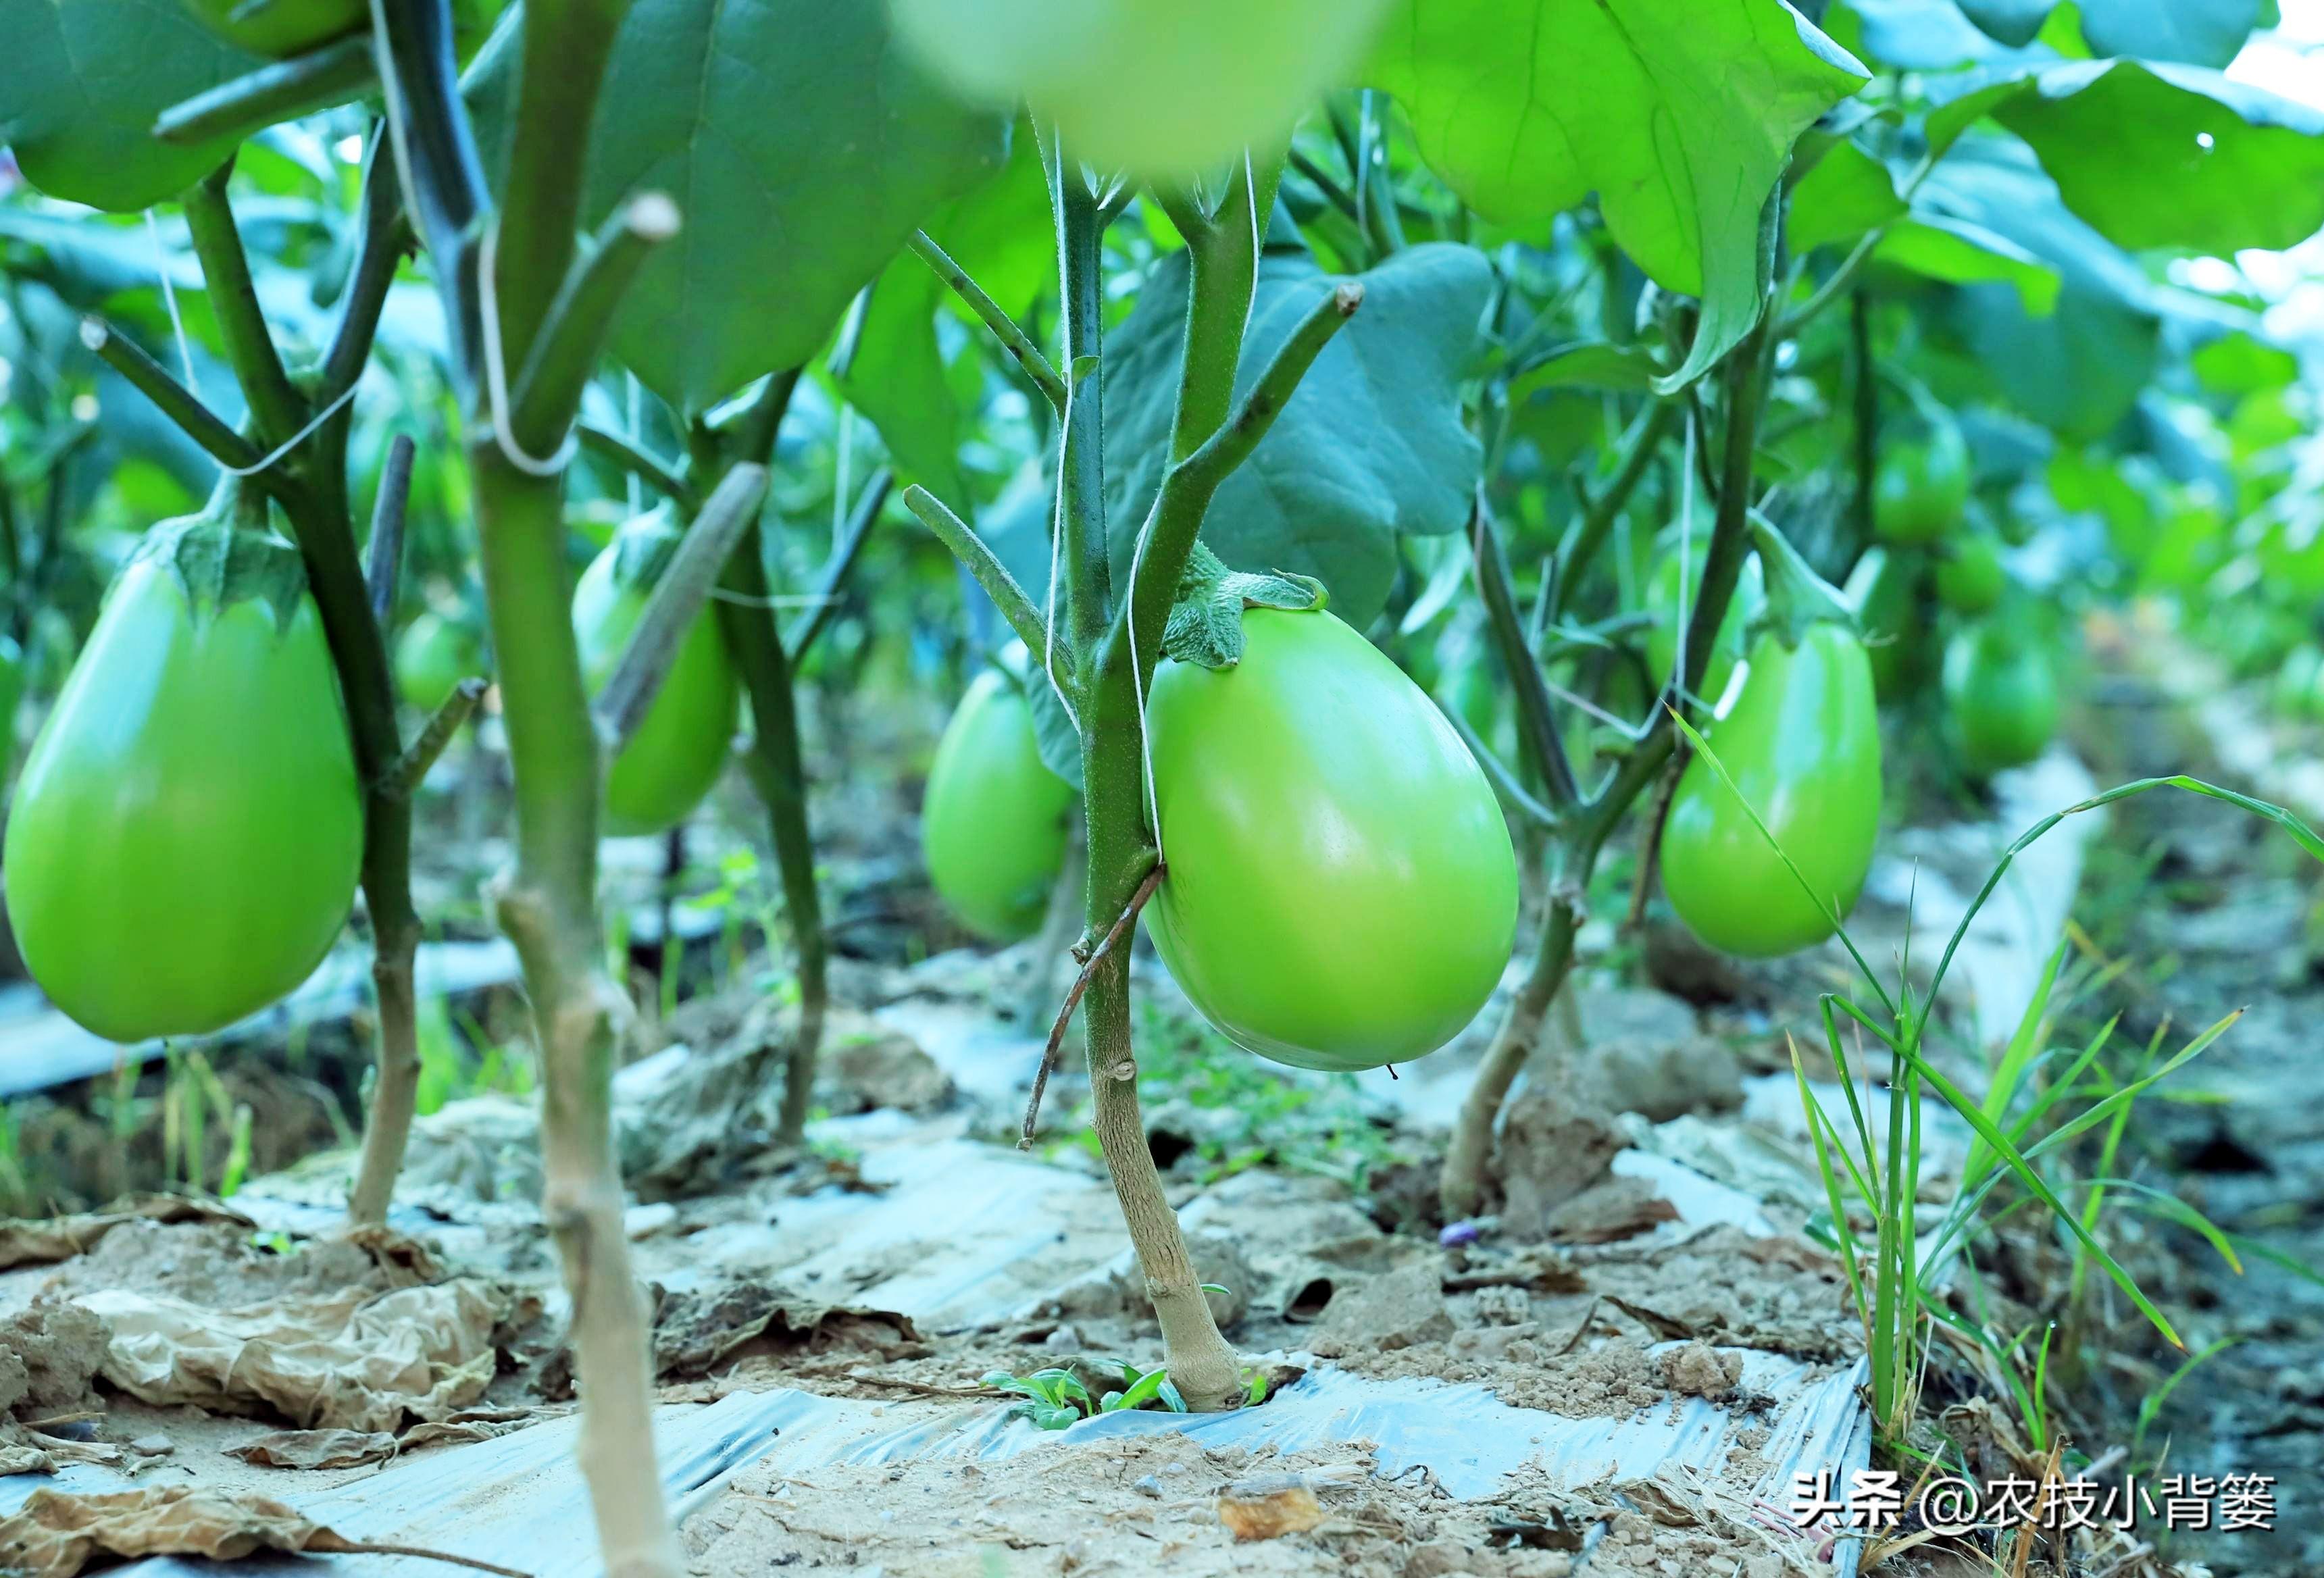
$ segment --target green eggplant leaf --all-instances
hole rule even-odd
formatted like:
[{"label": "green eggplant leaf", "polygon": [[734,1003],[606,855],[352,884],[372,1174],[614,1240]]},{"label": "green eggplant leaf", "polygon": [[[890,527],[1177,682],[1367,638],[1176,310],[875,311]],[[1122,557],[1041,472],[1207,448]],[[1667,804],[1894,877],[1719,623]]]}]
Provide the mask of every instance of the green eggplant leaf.
[{"label": "green eggplant leaf", "polygon": [[[763,374],[809,361],[851,301],[936,206],[998,171],[1008,154],[1007,118],[963,107],[922,75],[891,40],[881,0],[634,0],[624,14],[591,140],[584,220],[594,225],[632,193],[660,189],[678,202],[684,228],[644,263],[616,318],[612,348],[648,387],[687,417],[701,413]],[[469,96],[490,169],[504,171],[506,131],[520,75],[520,51],[504,28],[471,70]]]},{"label": "green eggplant leaf", "polygon": [[2075,62],[2040,72],[1993,104],[1992,116],[2034,148],[2070,209],[2116,244],[2134,250],[2170,247],[2223,256],[2239,250],[2287,248],[2324,227],[2324,112],[2198,67],[2124,60]]},{"label": "green eggplant leaf", "polygon": [[[1481,462],[1480,446],[1462,420],[1461,389],[1481,348],[1480,319],[1494,285],[1489,263],[1476,249],[1444,243],[1412,246],[1362,276],[1364,304],[1323,350],[1256,451],[1218,490],[1203,529],[1203,540],[1231,568],[1311,577],[1324,584],[1333,610],[1360,630],[1381,610],[1397,568],[1397,533],[1444,533],[1466,525]],[[1188,290],[1186,254],[1178,252],[1157,265],[1130,315],[1109,337],[1104,384],[1109,550],[1119,586],[1161,480],[1179,374]],[[1236,390],[1244,393],[1299,323],[1336,281],[1305,254],[1274,253],[1263,257]]]},{"label": "green eggplant leaf", "polygon": [[2011,48],[2021,48],[2034,42],[2054,8],[2056,0],[1956,0],[1961,13],[1987,36]]},{"label": "green eggplant leaf", "polygon": [[1852,245],[1863,235],[1903,216],[1907,209],[1886,165],[1852,142],[1835,144],[1793,189],[1786,223],[1788,245],[1796,256],[1827,245]]},{"label": "green eggplant leaf", "polygon": [[186,245],[184,226],[173,218],[160,225],[163,241],[158,258],[153,235],[142,223],[106,223],[22,208],[0,208],[0,259],[12,274],[43,280],[67,302],[84,309],[97,309],[122,292],[159,289],[165,269],[175,291],[201,291],[207,288],[198,263]]},{"label": "green eggplant leaf", "polygon": [[[2080,29],[2093,55],[2126,57],[2222,69],[2236,58],[2253,30],[2263,23],[2268,0],[2080,0]],[[2005,4],[2024,7],[2027,0],[2004,0]]]},{"label": "green eggplant leaf", "polygon": [[235,147],[230,136],[184,146],[161,143],[151,134],[157,115],[173,105],[257,69],[265,63],[217,40],[180,0],[0,0],[0,144],[11,148],[27,180],[51,196],[117,212],[135,211],[173,197],[217,167]]},{"label": "green eggplant leaf", "polygon": [[2163,300],[2138,263],[2066,208],[2053,183],[2020,144],[1987,138],[1962,145],[1936,168],[1915,198],[1915,212],[1939,224],[1950,218],[1991,233],[2055,270],[2061,281],[2053,311],[2043,317],[2029,311],[2020,290],[1999,284],[1969,285],[1957,309],[1963,337],[2011,404],[2031,419],[2068,438],[2089,438],[2107,431],[2129,413],[2157,365]]},{"label": "green eggplant leaf", "polygon": [[958,457],[964,412],[952,388],[933,325],[945,285],[918,257],[908,252],[892,260],[873,285],[844,370],[835,368],[835,381],[848,401],[872,420],[903,480],[924,485],[957,511],[971,507]]},{"label": "green eggplant leaf", "polygon": [[2048,317],[2055,309],[2061,285],[2058,270],[2002,235],[1969,221],[1933,215],[1895,224],[1882,237],[1871,254],[1876,262],[1951,283],[2006,282],[2015,287],[2024,310],[2034,317]]},{"label": "green eggplant leaf", "polygon": [[2293,352],[2264,341],[2249,332],[2231,331],[2205,344],[2191,355],[2189,364],[2204,387],[2216,392],[2239,396],[2284,388],[2299,380],[2301,363]]},{"label": "green eggplant leaf", "polygon": [[1641,394],[1651,388],[1658,371],[1650,354],[1639,346],[1592,341],[1563,346],[1517,372],[1509,381],[1508,396],[1513,402],[1523,401],[1538,390],[1580,388]]},{"label": "green eggplant leaf", "polygon": [[[971,414],[939,348],[936,319],[954,296],[927,262],[907,248],[891,260],[874,284],[846,366],[834,372],[846,399],[874,423],[905,480],[921,483],[964,516],[973,507],[958,459],[964,427]],[[1022,323],[1038,299],[1055,289],[1056,259],[1047,198],[1032,134],[1020,126],[1002,173],[939,208],[919,226],[1010,315]],[[963,307],[956,309],[971,335],[984,338],[990,332]]]},{"label": "green eggplant leaf", "polygon": [[1762,214],[1798,135],[1868,78],[1864,68],[1796,12],[1776,0],[1399,0],[1384,26],[1369,79],[1400,99],[1425,161],[1483,216],[1507,225],[1547,218],[1596,192],[1612,235],[1641,269],[1665,289],[1702,300],[1701,323],[1684,365],[1656,383],[1666,392],[1696,378],[1754,327],[1760,310],[1768,261],[1762,249]]}]

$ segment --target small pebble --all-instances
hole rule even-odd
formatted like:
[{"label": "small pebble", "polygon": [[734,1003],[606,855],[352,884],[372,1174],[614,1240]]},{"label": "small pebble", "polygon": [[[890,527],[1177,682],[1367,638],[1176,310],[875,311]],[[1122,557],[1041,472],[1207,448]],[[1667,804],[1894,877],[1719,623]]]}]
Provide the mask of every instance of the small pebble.
[{"label": "small pebble", "polygon": [[1166,1464],[1161,1472],[1166,1474],[1179,1475],[1188,1472],[1188,1466],[1185,1462],[1174,1461]]},{"label": "small pebble", "polygon": [[1161,1482],[1156,1475],[1147,1474],[1134,1481],[1132,1488],[1136,1492],[1158,1500],[1163,1494]]},{"label": "small pebble", "polygon": [[1049,1352],[1062,1354],[1078,1352],[1083,1345],[1080,1334],[1075,1327],[1067,1324],[1057,1327],[1043,1341],[1042,1347]]},{"label": "small pebble", "polygon": [[1466,1220],[1449,1223],[1440,1230],[1439,1239],[1440,1248],[1452,1248],[1475,1243],[1482,1237],[1482,1227],[1477,1221]]},{"label": "small pebble", "polygon": [[159,1456],[170,1454],[174,1452],[174,1444],[169,1437],[156,1435],[138,1438],[132,1441],[129,1445],[131,1451],[143,1456]]}]

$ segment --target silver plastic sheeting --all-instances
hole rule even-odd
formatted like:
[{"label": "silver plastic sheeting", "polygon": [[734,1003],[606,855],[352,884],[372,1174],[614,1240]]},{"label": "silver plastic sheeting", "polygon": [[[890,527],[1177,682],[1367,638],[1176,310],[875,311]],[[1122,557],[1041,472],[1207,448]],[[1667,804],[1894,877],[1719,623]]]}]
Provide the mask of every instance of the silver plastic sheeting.
[{"label": "silver plastic sheeting", "polygon": [[[1742,1419],[1699,1398],[1655,1407],[1627,1419],[1572,1419],[1505,1405],[1482,1388],[1417,1380],[1375,1381],[1327,1368],[1312,1371],[1259,1408],[1197,1417],[1146,1412],[1103,1416],[1047,1433],[991,1404],[974,1404],[897,1427],[889,1407],[790,1390],[733,1394],[712,1407],[664,1408],[658,1425],[664,1485],[682,1517],[707,1503],[732,1472],[755,1463],[790,1474],[824,1466],[1010,1456],[1028,1452],[1100,1452],[1117,1436],[1178,1432],[1200,1448],[1275,1448],[1287,1453],[1338,1444],[1370,1446],[1384,1476],[1426,1471],[1456,1500],[1492,1496],[1510,1473],[1534,1468],[1565,1488],[1650,1477],[1665,1463],[1714,1473],[1732,1454]],[[278,1492],[302,1512],[354,1539],[417,1545],[512,1566],[549,1578],[600,1578],[593,1524],[572,1452],[578,1420],[569,1417],[475,1445],[430,1453],[336,1490],[309,1496]],[[1855,1395],[1862,1368],[1822,1376],[1778,1355],[1747,1351],[1742,1384],[1774,1405],[1769,1437],[1758,1449],[1768,1468],[1748,1493],[1775,1518],[1791,1500],[1794,1473],[1829,1468],[1839,1483],[1868,1463],[1870,1425]],[[247,1578],[290,1578],[338,1571],[368,1578],[436,1578],[445,1568],[410,1558],[328,1556],[252,1559],[233,1569]],[[25,1475],[0,1481],[0,1507],[14,1507],[40,1484],[92,1491],[121,1483],[106,1471],[76,1470],[52,1480]],[[125,1578],[208,1578],[219,1570],[205,1563],[156,1557],[117,1570]],[[1854,1578],[1854,1546],[1835,1552],[1837,1578]]]}]

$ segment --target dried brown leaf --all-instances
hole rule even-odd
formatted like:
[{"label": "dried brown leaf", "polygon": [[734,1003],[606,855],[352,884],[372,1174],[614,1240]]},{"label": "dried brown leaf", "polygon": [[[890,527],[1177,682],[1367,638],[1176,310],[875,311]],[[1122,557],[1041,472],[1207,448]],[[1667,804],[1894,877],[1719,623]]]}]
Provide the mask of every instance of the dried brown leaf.
[{"label": "dried brown leaf", "polygon": [[514,1578],[529,1578],[514,1570],[439,1552],[352,1541],[278,1501],[254,1495],[232,1496],[180,1485],[100,1494],[71,1495],[43,1489],[32,1492],[17,1513],[0,1520],[0,1567],[34,1578],[75,1578],[95,1556],[194,1555],[230,1562],[264,1552],[300,1554],[401,1554],[431,1559]]},{"label": "dried brown leaf", "polygon": [[291,1470],[320,1470],[353,1468],[393,1458],[399,1449],[395,1437],[386,1432],[365,1432],[344,1429],[277,1431],[228,1450],[226,1453],[256,1466]]}]

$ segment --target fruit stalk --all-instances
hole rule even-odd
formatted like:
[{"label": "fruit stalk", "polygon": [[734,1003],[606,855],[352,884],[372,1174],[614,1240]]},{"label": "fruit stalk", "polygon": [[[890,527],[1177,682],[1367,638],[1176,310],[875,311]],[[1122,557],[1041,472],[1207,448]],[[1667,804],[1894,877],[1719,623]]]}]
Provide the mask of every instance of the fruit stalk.
[{"label": "fruit stalk", "polygon": [[[522,22],[525,69],[510,150],[509,209],[494,221],[456,80],[448,0],[389,6],[379,55],[396,84],[413,185],[411,208],[435,263],[470,423],[482,563],[514,784],[517,864],[497,895],[500,923],[517,947],[532,1007],[543,1071],[544,1218],[557,1243],[571,1306],[571,1337],[584,1408],[577,1451],[609,1578],[677,1578],[684,1570],[669,1519],[650,1435],[652,1397],[644,1311],[631,1273],[611,1121],[611,1081],[627,1002],[603,972],[595,900],[601,755],[572,620],[560,472],[537,459],[521,466],[510,450],[538,458],[558,452],[576,413],[582,383],[528,389],[525,424],[503,433],[486,401],[482,325],[487,302],[495,309],[505,373],[524,367],[575,263],[585,150],[624,5],[622,0],[569,0],[528,5]],[[481,289],[472,247],[499,224],[492,295]]]}]

